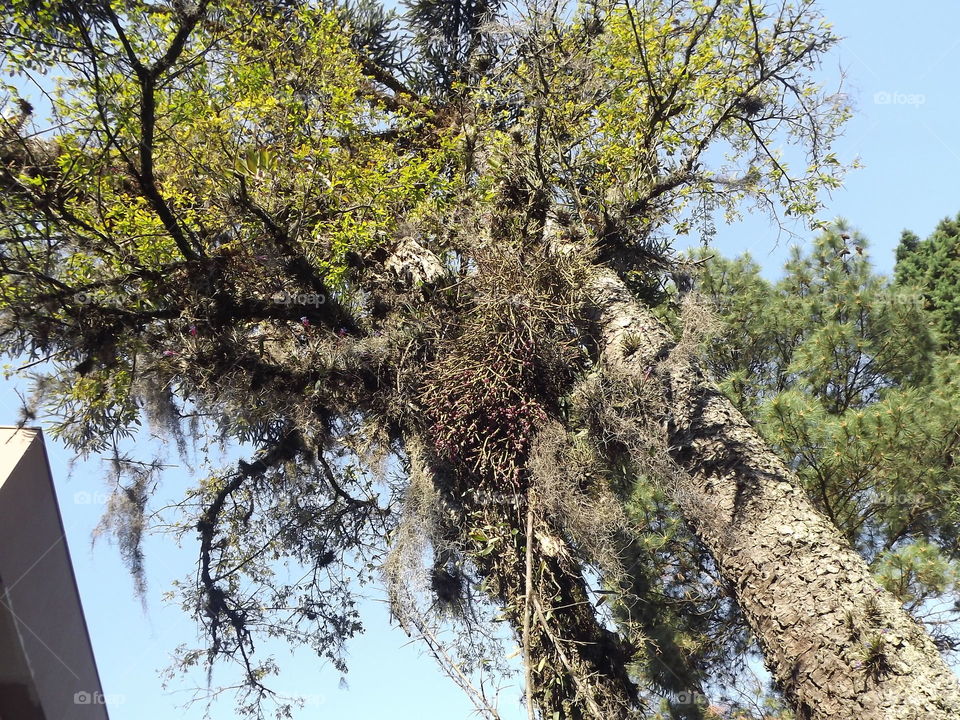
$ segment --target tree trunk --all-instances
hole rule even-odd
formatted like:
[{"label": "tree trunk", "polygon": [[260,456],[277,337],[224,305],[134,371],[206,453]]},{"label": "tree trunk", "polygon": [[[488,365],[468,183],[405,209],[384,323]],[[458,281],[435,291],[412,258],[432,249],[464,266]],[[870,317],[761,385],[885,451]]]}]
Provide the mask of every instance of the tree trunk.
[{"label": "tree trunk", "polygon": [[529,701],[539,709],[541,718],[571,720],[626,720],[637,717],[637,689],[629,677],[630,652],[616,633],[603,626],[588,593],[581,566],[564,535],[529,505],[530,496],[523,484],[509,501],[502,493],[493,494],[469,492],[476,480],[443,463],[435,463],[423,455],[410,460],[423,464],[453,516],[452,521],[464,535],[471,528],[481,528],[493,551],[472,552],[471,559],[484,581],[486,592],[503,610],[504,618],[511,624],[519,645],[524,649]]},{"label": "tree trunk", "polygon": [[655,390],[663,405],[656,414],[672,460],[678,470],[674,496],[688,524],[712,554],[723,577],[728,581],[775,679],[800,720],[954,720],[960,717],[960,686],[924,629],[873,579],[867,565],[825,516],[812,507],[797,479],[705,375],[691,354],[678,347],[675,338],[649,311],[636,302],[615,272],[600,270],[589,288],[602,342],[606,371],[628,382],[643,395]]},{"label": "tree trunk", "polygon": [[[526,473],[511,482],[439,459],[434,449],[417,439],[424,428],[409,427],[404,442],[412,469],[429,477],[451,516],[449,521],[461,544],[478,543],[468,555],[484,582],[487,595],[503,609],[503,617],[510,623],[524,654],[528,701],[546,720],[626,720],[637,717],[638,692],[627,670],[632,654],[619,635],[604,626],[589,595],[581,564],[567,537],[543,514],[537,512]],[[447,272],[435,255],[411,238],[403,239],[385,264],[395,281],[408,289],[430,286]]]}]

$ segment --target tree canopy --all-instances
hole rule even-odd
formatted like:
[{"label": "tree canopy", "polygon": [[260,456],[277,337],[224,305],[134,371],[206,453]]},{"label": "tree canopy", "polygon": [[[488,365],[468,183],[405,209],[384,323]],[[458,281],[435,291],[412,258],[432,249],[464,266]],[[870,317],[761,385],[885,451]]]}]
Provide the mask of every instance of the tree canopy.
[{"label": "tree canopy", "polygon": [[895,274],[898,284],[921,290],[928,308],[932,312],[936,327],[944,344],[955,351],[960,347],[960,309],[957,290],[960,279],[960,252],[957,247],[960,234],[960,219],[945,218],[937,226],[931,235],[925,240],[921,240],[912,232],[904,230],[896,254]]},{"label": "tree canopy", "polygon": [[760,276],[759,268],[748,256],[728,261],[704,250],[698,287],[716,309],[718,324],[705,355],[727,395],[751,418],[761,433],[795,469],[811,497],[870,562],[879,579],[931,630],[943,650],[957,649],[953,628],[958,572],[956,553],[958,474],[955,461],[960,435],[954,409],[958,401],[958,358],[939,342],[932,312],[920,292],[877,275],[870,267],[866,239],[842,222],[820,235],[808,253],[795,248],[780,280],[771,283]]},{"label": "tree canopy", "polygon": [[[654,564],[642,579],[623,559],[657,542],[623,507],[658,504],[681,474],[714,473],[709,461],[688,468],[663,436],[682,435],[696,447],[705,431],[678,421],[671,402],[701,402],[728,415],[730,431],[715,442],[734,454],[754,436],[702,383],[676,384],[676,374],[696,378],[697,318],[686,314],[679,343],[642,308],[663,297],[675,235],[709,230],[715,214],[733,218],[746,203],[816,221],[820,190],[837,187],[843,168],[830,148],[849,112],[843,97],[822,91],[813,75],[836,39],[812,2],[672,1],[526,5],[419,0],[394,13],[370,3],[333,5],[292,1],[102,2],[6,0],[2,34],[8,71],[36,81],[51,115],[48,132],[21,91],[10,89],[0,148],[0,350],[35,362],[35,409],[54,416],[54,431],[76,450],[113,456],[118,490],[108,519],[136,572],[157,468],[124,446],[145,419],[179,441],[207,434],[250,450],[249,460],[201,478],[180,505],[179,535],[199,540],[198,576],[181,587],[185,605],[207,629],[209,644],[185,654],[183,664],[237,661],[245,674],[239,712],[260,716],[276,664],[256,651],[259,636],[306,643],[344,669],[343,644],[362,627],[354,605],[357,581],[383,575],[397,622],[419,637],[487,717],[498,717],[489,692],[491,622],[506,621],[523,654],[529,713],[549,718],[624,718],[652,712],[663,694],[682,690],[650,661],[662,622],[632,611],[648,585],[664,583]],[[749,369],[803,379],[824,419],[866,407],[887,383],[911,383],[930,374],[878,336],[913,314],[884,298],[866,328],[853,311],[830,308],[830,292],[806,294],[824,324],[796,357],[761,358]],[[926,689],[947,713],[955,702],[923,637],[905,636],[897,647],[916,661]],[[738,403],[749,412],[771,391],[754,378],[730,378]],[[862,676],[876,679],[896,650],[874,640]],[[834,532],[797,499],[783,506],[826,539]],[[896,600],[884,597],[873,615],[906,633]],[[798,681],[786,694],[806,714],[819,691]],[[852,579],[860,560],[837,544],[838,572]],[[841,520],[854,498],[828,495],[825,503]],[[714,556],[721,549],[704,523],[693,525]],[[848,294],[843,267],[830,271],[836,294]],[[461,629],[461,643],[443,642],[438,627]],[[876,363],[856,354],[861,340],[878,353]],[[847,364],[834,371],[821,362],[830,352]],[[717,577],[740,571],[731,555]],[[865,579],[849,597],[873,592]],[[853,542],[865,535],[839,523]],[[670,712],[703,714],[696,704]]]}]

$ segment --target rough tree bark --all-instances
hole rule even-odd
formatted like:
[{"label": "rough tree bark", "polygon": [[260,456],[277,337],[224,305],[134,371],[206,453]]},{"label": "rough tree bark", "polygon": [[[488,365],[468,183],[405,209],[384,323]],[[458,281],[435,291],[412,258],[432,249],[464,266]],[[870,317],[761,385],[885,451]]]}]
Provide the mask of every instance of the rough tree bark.
[{"label": "rough tree bark", "polygon": [[730,583],[745,617],[760,644],[768,666],[800,720],[951,720],[960,717],[960,686],[926,632],[873,579],[867,565],[827,519],[807,499],[797,479],[725,397],[711,383],[693,357],[682,352],[669,356],[677,341],[650,311],[638,304],[615,273],[599,269],[590,289],[603,348],[604,369],[646,391],[657,382],[664,402],[659,418],[670,456],[683,478],[674,493],[682,514],[714,558],[723,577]]},{"label": "rough tree bark", "polygon": [[631,653],[618,635],[601,624],[588,591],[579,561],[562,532],[533,507],[526,483],[520,482],[510,498],[506,492],[472,492],[478,479],[436,459],[418,440],[407,443],[409,462],[431,479],[450,516],[448,522],[461,533],[471,527],[484,527],[495,550],[470,555],[490,598],[503,609],[503,616],[510,624],[524,655],[530,686],[527,690],[541,717],[569,720],[629,720],[636,717],[637,691],[627,669]]}]

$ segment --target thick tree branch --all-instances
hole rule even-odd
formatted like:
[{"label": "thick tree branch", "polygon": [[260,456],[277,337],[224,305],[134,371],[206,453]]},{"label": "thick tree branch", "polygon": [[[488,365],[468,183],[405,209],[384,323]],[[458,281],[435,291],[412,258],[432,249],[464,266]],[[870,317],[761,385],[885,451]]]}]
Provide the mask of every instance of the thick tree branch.
[{"label": "thick tree branch", "polygon": [[590,287],[607,371],[640,391],[649,380],[651,367],[662,388],[661,407],[636,408],[651,424],[661,423],[666,435],[664,448],[677,471],[668,478],[684,517],[713,556],[724,578],[732,584],[736,597],[778,683],[802,719],[813,720],[854,717],[866,720],[948,720],[960,714],[960,687],[930,639],[898,603],[876,583],[863,559],[850,547],[830,521],[814,509],[793,475],[706,377],[688,348],[678,348],[675,338],[650,311],[640,306],[613,271],[597,270]]}]

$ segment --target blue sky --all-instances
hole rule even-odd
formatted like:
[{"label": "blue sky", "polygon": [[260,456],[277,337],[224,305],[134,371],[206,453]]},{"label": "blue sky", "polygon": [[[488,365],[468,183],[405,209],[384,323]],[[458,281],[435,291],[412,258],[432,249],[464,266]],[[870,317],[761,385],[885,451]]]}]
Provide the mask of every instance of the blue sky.
[{"label": "blue sky", "polygon": [[[843,217],[867,237],[875,267],[881,272],[891,273],[901,230],[908,228],[924,238],[944,216],[955,216],[960,209],[960,84],[956,68],[960,67],[960,40],[955,31],[960,20],[960,4],[947,0],[919,3],[908,3],[884,0],[867,3],[847,0],[827,0],[819,4],[836,31],[844,40],[822,71],[828,89],[839,89],[849,95],[855,110],[837,147],[837,154],[844,163],[859,157],[863,167],[848,174],[843,188],[835,191],[827,200],[826,218]],[[726,256],[749,251],[771,277],[778,274],[792,243],[808,241],[811,234],[794,225],[799,241],[778,233],[765,218],[755,217],[719,230],[714,247]],[[843,72],[843,86],[836,84]],[[826,78],[835,78],[832,87]]]},{"label": "blue sky", "polygon": [[[864,167],[849,174],[844,188],[829,197],[827,217],[842,216],[867,236],[876,268],[889,273],[901,229],[908,228],[925,237],[942,217],[960,212],[960,84],[956,68],[960,67],[960,3],[949,1],[914,3],[887,0],[868,3],[833,0],[821,3],[825,13],[845,40],[824,70],[825,79],[845,74],[843,89],[854,103],[855,113],[837,150],[844,161],[859,157]],[[70,454],[48,437],[48,449],[69,543],[105,692],[118,700],[111,707],[112,720],[200,719],[204,704],[184,709],[192,688],[205,686],[204,673],[172,680],[164,691],[159,675],[177,644],[197,642],[196,631],[186,613],[162,600],[172,579],[187,577],[196,563],[196,546],[177,547],[167,538],[152,538],[146,544],[148,579],[146,609],[133,594],[133,584],[115,549],[104,540],[91,548],[91,533],[100,518],[106,489],[98,461],[78,462],[71,472]],[[299,720],[329,718],[457,719],[470,717],[472,706],[457,687],[398,630],[389,626],[384,605],[372,599],[363,606],[368,632],[350,644],[350,670],[344,687],[338,672],[302,654],[292,658],[280,647],[282,672],[276,687],[308,697],[308,706],[294,716]],[[749,250],[770,277],[776,276],[793,240],[778,235],[764,218],[754,217],[719,231],[714,247],[727,256]],[[0,384],[0,424],[14,424],[16,403],[12,383]],[[503,692],[501,706],[505,720],[524,717],[517,703],[519,688],[515,685]],[[234,718],[232,698],[227,694],[212,706],[211,718]],[[190,481],[186,470],[173,470],[168,477],[170,491]],[[811,233],[794,227],[805,242]]]}]

